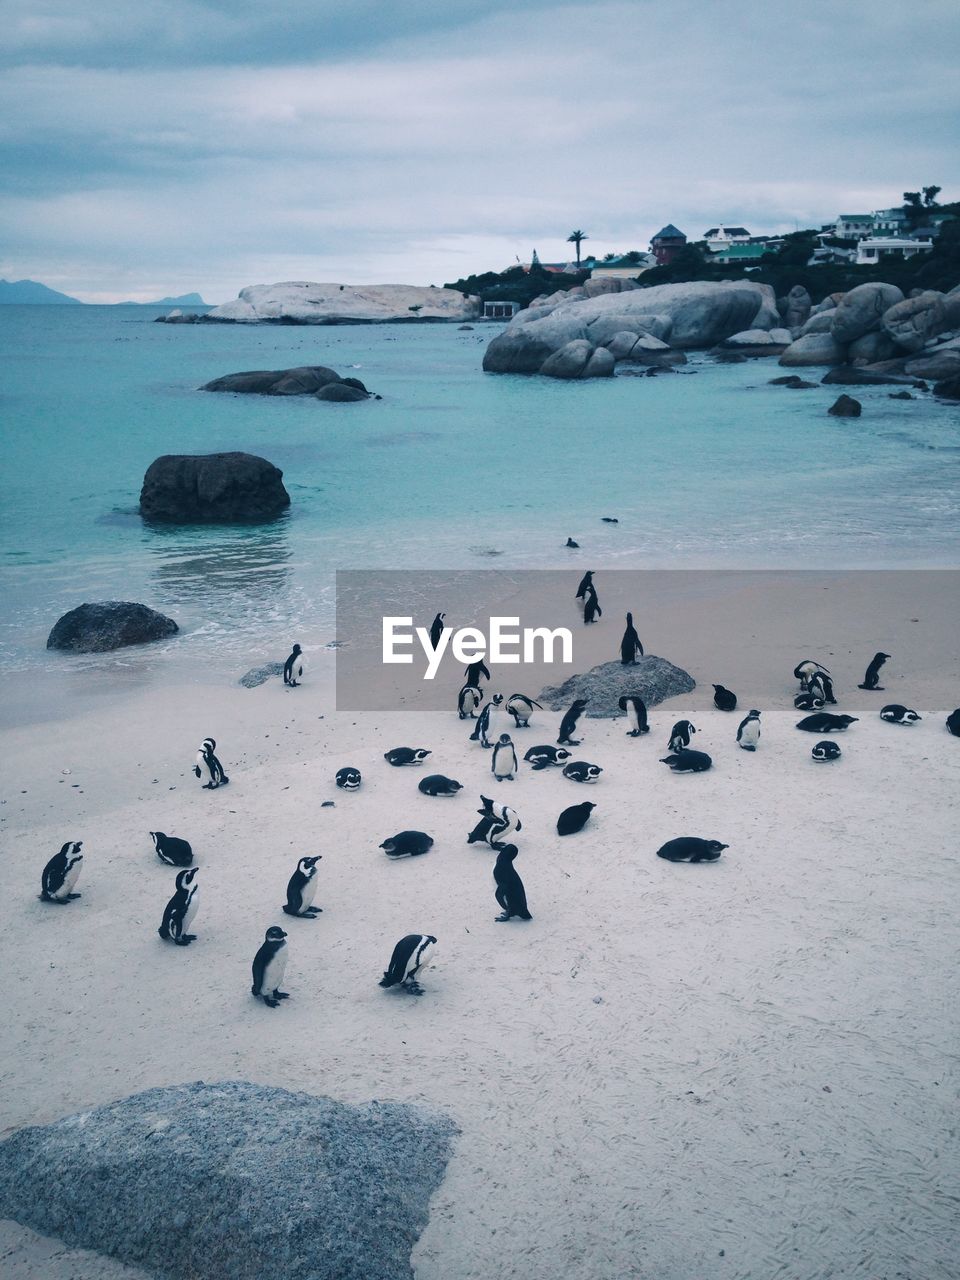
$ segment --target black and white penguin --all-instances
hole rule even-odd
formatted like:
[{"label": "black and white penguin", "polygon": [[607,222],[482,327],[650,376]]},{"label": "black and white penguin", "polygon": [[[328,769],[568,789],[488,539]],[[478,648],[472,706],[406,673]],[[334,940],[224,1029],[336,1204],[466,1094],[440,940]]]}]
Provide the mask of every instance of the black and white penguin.
[{"label": "black and white penguin", "polygon": [[811,692],[801,692],[794,697],[794,707],[796,710],[809,711],[813,711],[822,709],[824,705],[824,700],[820,697]]},{"label": "black and white penguin", "polygon": [[883,687],[879,685],[880,671],[885,662],[891,655],[877,651],[867,667],[863,681],[858,686],[861,690],[874,691],[883,691]]},{"label": "black and white penguin", "polygon": [[834,695],[832,679],[829,674],[823,671],[818,671],[813,674],[808,681],[807,692],[820,699],[826,704],[836,705],[837,701]]},{"label": "black and white penguin", "polygon": [[286,894],[287,900],[281,909],[287,914],[298,918],[314,919],[317,914],[323,912],[321,908],[312,905],[316,890],[318,869],[317,864],[323,855],[300,857],[295,871],[288,882]]},{"label": "black and white penguin", "polygon": [[596,783],[603,771],[601,767],[586,761],[574,761],[563,767],[563,776],[579,783]]},{"label": "black and white penguin", "polygon": [[829,762],[840,758],[841,754],[841,750],[838,744],[832,741],[826,740],[814,745],[811,751],[812,759],[817,762]]},{"label": "black and white penguin", "polygon": [[557,743],[561,745],[578,746],[582,740],[574,740],[571,735],[576,731],[577,723],[587,704],[587,699],[579,698],[574,700],[571,706],[564,715],[559,729]]},{"label": "black and white penguin", "polygon": [[553,765],[560,766],[570,759],[571,753],[564,748],[547,745],[541,745],[530,748],[523,757],[525,761],[530,763],[534,771],[541,771]]},{"label": "black and white penguin", "polygon": [[411,994],[422,995],[423,990],[419,983],[418,978],[433,960],[437,945],[437,938],[431,935],[411,934],[403,937],[394,947],[388,967],[379,983],[382,988],[400,987]]},{"label": "black and white penguin", "polygon": [[568,538],[565,544],[566,547],[572,549],[579,549],[580,544],[573,539],[574,538],[568,536]]},{"label": "black and white penguin", "polygon": [[603,523],[619,524],[619,519],[614,517],[602,517],[601,519]]},{"label": "black and white penguin", "polygon": [[738,727],[736,738],[738,744],[742,749],[752,752],[756,750],[760,737],[760,711],[752,709],[742,721]]},{"label": "black and white penguin", "polygon": [[586,594],[592,587],[592,580],[594,571],[586,571],[580,581],[576,594],[575,599],[583,600]]},{"label": "black and white penguin", "polygon": [[304,671],[304,663],[300,644],[294,644],[291,653],[284,663],[283,674],[283,684],[290,687],[296,687],[302,678]]},{"label": "black and white penguin", "polygon": [[736,709],[737,703],[737,698],[735,694],[721,685],[714,684],[714,704],[720,711],[730,712]]},{"label": "black and white penguin", "polygon": [[912,725],[923,719],[916,711],[899,704],[888,704],[881,709],[880,718],[888,722],[900,724]]},{"label": "black and white penguin", "polygon": [[193,863],[193,852],[191,846],[186,840],[169,836],[162,832],[149,832],[154,844],[156,853],[160,860],[169,866],[188,867]]},{"label": "black and white penguin", "polygon": [[491,769],[497,781],[508,780],[515,780],[518,766],[517,757],[514,745],[508,734],[501,734],[499,740],[493,750],[491,765]]},{"label": "black and white penguin", "polygon": [[595,623],[598,617],[602,617],[602,612],[596,590],[591,583],[584,596],[583,619],[585,624]]},{"label": "black and white penguin", "polygon": [[508,699],[506,705],[506,712],[513,716],[517,728],[528,727],[532,712],[534,707],[542,709],[542,705],[534,699],[519,693],[513,693]]},{"label": "black and white penguin", "polygon": [[505,922],[515,917],[525,920],[533,919],[528,910],[523,883],[514,865],[519,849],[514,845],[504,845],[499,852],[493,872],[496,887],[495,894],[496,900],[502,909],[502,914],[494,919],[498,922]]},{"label": "black and white penguin", "polygon": [[476,725],[470,736],[470,741],[479,741],[484,749],[489,749],[499,738],[501,732],[503,695],[499,693],[494,693],[479,715]]},{"label": "black and white penguin", "polygon": [[198,779],[206,777],[207,781],[203,783],[204,789],[215,789],[229,783],[229,779],[226,775],[220,762],[215,754],[216,742],[211,738],[206,738],[197,752],[194,768],[194,773]]},{"label": "black and white penguin", "polygon": [[668,752],[674,753],[689,747],[691,738],[696,732],[695,726],[688,720],[684,719],[675,723],[671,731],[668,747]]},{"label": "black and white penguin", "polygon": [[458,696],[458,715],[460,720],[476,717],[476,713],[483,699],[482,694],[477,686],[468,683],[461,687]]},{"label": "black and white penguin", "polygon": [[806,717],[795,725],[798,729],[808,732],[824,733],[845,731],[852,723],[857,721],[858,717],[823,712],[819,712]]},{"label": "black and white penguin", "polygon": [[819,663],[813,660],[805,659],[800,662],[794,669],[794,677],[800,681],[801,691],[805,692],[808,690],[810,680],[816,672],[821,672],[830,675],[829,671]]},{"label": "black and white penguin", "polygon": [[960,737],[960,708],[957,708],[947,716],[945,723],[948,732],[955,736]]},{"label": "black and white penguin", "polygon": [[712,759],[707,753],[695,750],[684,749],[664,757],[660,762],[668,765],[672,771],[681,773],[692,772],[702,772],[708,770],[712,764]]},{"label": "black and white penguin", "polygon": [[618,703],[620,710],[626,713],[630,727],[626,736],[637,737],[649,732],[649,727],[645,702],[639,694],[631,694],[620,697]]},{"label": "black and white penguin", "polygon": [[717,860],[723,851],[730,846],[718,841],[694,837],[681,837],[666,842],[657,852],[658,857],[674,862],[686,861],[692,863]]},{"label": "black and white penguin", "polygon": [[481,676],[490,681],[490,673],[482,658],[480,658],[469,664],[465,670],[466,683],[479,689]]},{"label": "black and white penguin", "polygon": [[58,852],[47,863],[42,873],[40,900],[64,904],[83,896],[73,891],[83,864],[82,841],[72,841],[64,844]]},{"label": "black and white penguin", "polygon": [[556,824],[558,835],[563,836],[580,832],[590,818],[592,811],[596,806],[593,802],[584,802],[564,809],[559,816]]},{"label": "black and white penguin", "polygon": [[628,612],[626,616],[626,628],[620,645],[621,665],[635,665],[637,657],[644,655],[643,645],[633,623],[632,613]]},{"label": "black and white penguin", "polygon": [[449,797],[456,796],[462,788],[462,784],[458,781],[439,774],[425,776],[418,784],[418,790],[423,794],[434,797]]},{"label": "black and white penguin", "polygon": [[442,612],[437,614],[430,628],[430,642],[433,649],[436,650],[441,638],[444,628],[445,613]]},{"label": "black and white penguin", "polygon": [[467,843],[486,842],[491,848],[500,849],[503,845],[503,838],[522,830],[522,824],[516,812],[509,806],[493,802],[490,798],[481,796],[481,807],[478,811],[481,819],[467,838]]},{"label": "black and white penguin", "polygon": [[196,935],[188,932],[198,907],[196,878],[199,868],[191,868],[178,873],[176,877],[176,891],[166,905],[158,932],[162,939],[171,941],[180,946],[186,946],[196,939]]},{"label": "black and white penguin", "polygon": [[262,999],[267,1006],[273,1008],[277,1007],[280,1001],[289,998],[289,994],[279,989],[285,972],[287,961],[286,941],[287,935],[281,927],[271,926],[266,932],[264,941],[254,957],[252,968],[252,996]]},{"label": "black and white penguin", "polygon": [[409,765],[420,765],[432,752],[426,749],[414,749],[406,747],[399,747],[390,750],[384,754],[384,759],[395,768]]},{"label": "black and white penguin", "polygon": [[345,766],[338,770],[335,776],[335,783],[338,788],[348,791],[354,791],[360,788],[362,780],[360,771],[354,767],[350,766]]},{"label": "black and white penguin", "polygon": [[412,830],[400,832],[394,836],[387,839],[378,846],[391,858],[412,857],[423,855],[433,846],[434,842],[433,838],[424,832]]}]

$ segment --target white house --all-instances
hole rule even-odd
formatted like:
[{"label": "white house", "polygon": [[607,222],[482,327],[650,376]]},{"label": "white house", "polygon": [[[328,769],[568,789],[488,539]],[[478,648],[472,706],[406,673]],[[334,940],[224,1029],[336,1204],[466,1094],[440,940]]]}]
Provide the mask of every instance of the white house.
[{"label": "white house", "polygon": [[861,240],[857,247],[856,265],[875,265],[887,259],[898,257],[905,259],[911,258],[918,253],[930,251],[932,244],[931,239],[912,239],[893,236],[886,237],[868,237]]},{"label": "white house", "polygon": [[835,233],[838,238],[847,239],[861,239],[873,234],[874,228],[874,215],[869,213],[838,214]]},{"label": "white house", "polygon": [[711,252],[717,252],[726,249],[735,244],[748,242],[751,238],[749,232],[744,227],[720,225],[712,228],[705,232],[702,238]]}]

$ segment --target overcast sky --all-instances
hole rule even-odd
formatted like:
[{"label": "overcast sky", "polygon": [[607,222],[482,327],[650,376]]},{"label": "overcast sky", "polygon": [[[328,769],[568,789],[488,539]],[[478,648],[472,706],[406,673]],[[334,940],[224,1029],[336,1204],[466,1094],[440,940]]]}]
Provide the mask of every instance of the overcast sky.
[{"label": "overcast sky", "polygon": [[197,290],[210,302],[226,301],[246,284],[291,280],[441,284],[477,270],[502,269],[537,249],[543,261],[566,260],[570,230],[587,231],[586,253],[646,249],[651,235],[671,221],[695,239],[717,222],[744,224],[754,234],[820,224],[837,215],[899,203],[902,191],[937,182],[945,199],[960,199],[957,138],[960,7],[955,0],[812,0],[791,6],[740,0],[633,0],[627,3],[565,3],[561,0],[282,0],[84,0],[0,0],[0,276],[34,278],[88,301],[139,300]]}]

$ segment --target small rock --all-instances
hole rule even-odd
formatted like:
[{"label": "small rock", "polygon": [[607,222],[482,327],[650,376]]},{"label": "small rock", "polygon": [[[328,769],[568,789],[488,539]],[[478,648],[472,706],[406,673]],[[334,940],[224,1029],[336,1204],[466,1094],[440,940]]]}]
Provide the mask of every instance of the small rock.
[{"label": "small rock", "polygon": [[844,394],[839,397],[829,409],[828,413],[833,416],[844,417],[857,417],[861,416],[862,407],[859,401]]}]

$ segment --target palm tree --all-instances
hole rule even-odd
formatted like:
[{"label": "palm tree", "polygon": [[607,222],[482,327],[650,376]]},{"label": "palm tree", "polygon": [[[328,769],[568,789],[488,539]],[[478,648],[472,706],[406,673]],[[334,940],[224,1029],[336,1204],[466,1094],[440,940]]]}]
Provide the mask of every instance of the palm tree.
[{"label": "palm tree", "polygon": [[580,230],[574,230],[567,238],[567,243],[574,243],[576,248],[576,258],[578,269],[580,265],[580,251],[581,243],[588,238],[587,234]]}]

